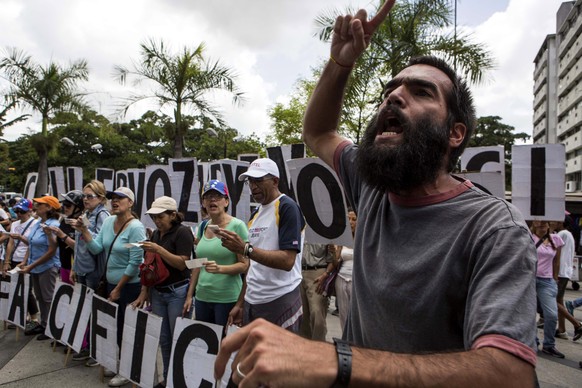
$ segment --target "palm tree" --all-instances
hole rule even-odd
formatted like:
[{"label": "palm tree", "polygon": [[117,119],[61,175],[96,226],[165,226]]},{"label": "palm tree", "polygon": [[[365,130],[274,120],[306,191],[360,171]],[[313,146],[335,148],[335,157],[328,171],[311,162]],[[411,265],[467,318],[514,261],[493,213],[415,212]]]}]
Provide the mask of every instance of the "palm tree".
[{"label": "palm tree", "polygon": [[132,105],[139,101],[151,98],[157,99],[160,107],[171,105],[174,109],[174,119],[173,138],[168,139],[173,142],[174,158],[181,158],[184,150],[184,136],[189,126],[183,119],[183,109],[187,107],[191,108],[199,115],[212,117],[221,125],[225,124],[221,113],[208,99],[209,94],[214,91],[225,91],[233,94],[233,103],[239,103],[243,101],[243,93],[239,91],[235,83],[236,76],[230,68],[222,66],[218,61],[212,63],[204,58],[204,43],[192,50],[186,47],[178,54],[172,54],[165,45],[163,41],[150,40],[140,45],[141,53],[140,61],[132,70],[119,66],[115,67],[116,77],[121,83],[125,83],[129,75],[137,75],[137,83],[147,79],[157,85],[157,90],[151,94],[137,95],[129,97],[124,107],[125,112]]},{"label": "palm tree", "polygon": [[[386,20],[373,35],[370,46],[359,59],[348,84],[346,91],[342,125],[358,141],[364,124],[371,115],[370,107],[381,101],[381,92],[384,84],[383,80],[393,77],[401,71],[412,57],[424,55],[432,55],[440,57],[453,64],[457,71],[473,83],[480,83],[487,71],[493,68],[493,60],[490,53],[484,45],[472,42],[470,35],[464,34],[453,29],[454,17],[454,10],[449,0],[404,0],[396,2]],[[337,10],[333,10],[316,17],[316,23],[319,29],[317,34],[320,40],[329,41],[331,37],[336,17],[341,13]],[[379,10],[385,0],[379,0],[377,6]],[[345,13],[355,14],[354,9],[347,9]]]},{"label": "palm tree", "polygon": [[7,119],[8,112],[12,109],[16,107],[16,102],[12,101],[8,105],[4,106],[0,113],[0,137],[3,136],[3,130],[10,126],[23,121],[27,119],[31,115],[25,114],[21,115],[9,121]]},{"label": "palm tree", "polygon": [[3,73],[3,77],[10,83],[9,89],[5,95],[6,100],[18,106],[40,114],[42,120],[40,133],[31,136],[31,143],[39,156],[38,179],[36,189],[36,196],[47,192],[48,186],[48,154],[55,144],[56,138],[50,134],[48,126],[50,119],[60,112],[70,112],[79,111],[86,106],[83,100],[84,94],[79,91],[78,86],[79,81],[88,81],[88,68],[86,60],[79,60],[71,63],[67,68],[51,61],[45,67],[33,62],[30,56],[15,48],[9,48],[5,57],[0,60],[0,69]]}]

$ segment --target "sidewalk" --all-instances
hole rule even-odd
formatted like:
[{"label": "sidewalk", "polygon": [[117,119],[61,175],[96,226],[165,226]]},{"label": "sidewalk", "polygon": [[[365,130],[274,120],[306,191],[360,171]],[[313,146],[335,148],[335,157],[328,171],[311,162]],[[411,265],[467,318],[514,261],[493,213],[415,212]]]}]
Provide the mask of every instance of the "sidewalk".
[{"label": "sidewalk", "polygon": [[[54,353],[49,341],[37,341],[35,336],[25,337],[21,331],[19,341],[15,340],[15,330],[4,330],[0,327],[0,388],[20,388],[37,386],[48,387],[66,387],[101,388],[106,387],[109,379],[105,378],[103,383],[99,382],[99,367],[90,368],[84,366],[84,361],[70,362],[65,366],[64,361],[63,347],[57,347]],[[577,342],[572,342],[573,328],[568,322],[566,326],[570,337],[568,340],[557,339],[556,347],[566,355],[566,359],[557,359],[538,352],[538,361],[537,372],[541,388],[572,387],[582,387],[582,370],[577,363],[582,360],[582,339]],[[329,313],[327,318],[328,328],[327,338],[329,342],[334,337],[341,337],[341,331],[338,317],[334,316]],[[582,296],[582,291],[575,291],[567,289],[565,300],[571,300]],[[582,321],[582,309],[575,311],[575,317]],[[158,359],[158,370],[161,371],[161,364]],[[538,330],[538,336],[543,337],[542,331]]]}]

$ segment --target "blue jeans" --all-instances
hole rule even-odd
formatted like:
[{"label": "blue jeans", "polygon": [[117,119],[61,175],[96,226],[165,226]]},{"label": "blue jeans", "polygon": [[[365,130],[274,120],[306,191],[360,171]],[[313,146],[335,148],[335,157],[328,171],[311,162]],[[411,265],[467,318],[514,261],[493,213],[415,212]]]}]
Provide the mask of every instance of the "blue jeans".
[{"label": "blue jeans", "polygon": [[228,316],[235,304],[235,302],[231,303],[218,303],[206,302],[195,299],[195,318],[200,321],[217,324],[222,326],[226,325],[228,320]]},{"label": "blue jeans", "polygon": [[[117,340],[119,348],[121,349],[122,337],[125,312],[126,307],[136,300],[139,296],[141,291],[141,283],[137,282],[138,283],[126,283],[122,289],[120,293],[120,298],[113,303],[118,303],[117,320]],[[108,283],[108,294],[112,293],[110,292],[118,285],[114,284]]]},{"label": "blue jeans", "polygon": [[575,309],[581,306],[582,306],[582,298],[578,298],[573,301],[572,302],[573,308]]},{"label": "blue jeans", "polygon": [[100,277],[97,271],[84,275],[81,275],[77,274],[77,282],[86,286],[94,290],[96,289],[99,283],[100,279]]},{"label": "blue jeans", "polygon": [[558,290],[556,281],[553,279],[542,278],[536,277],[536,290],[539,303],[543,313],[544,321],[544,333],[543,348],[551,348],[555,346],[555,333],[557,325],[558,310],[556,297],[557,297]]},{"label": "blue jeans", "polygon": [[186,299],[189,283],[186,283],[170,292],[164,293],[160,292],[153,287],[150,288],[151,296],[152,312],[157,315],[163,318],[160,337],[160,344],[163,362],[163,373],[164,381],[166,381],[170,360],[173,335],[176,319],[182,316],[183,307]]}]

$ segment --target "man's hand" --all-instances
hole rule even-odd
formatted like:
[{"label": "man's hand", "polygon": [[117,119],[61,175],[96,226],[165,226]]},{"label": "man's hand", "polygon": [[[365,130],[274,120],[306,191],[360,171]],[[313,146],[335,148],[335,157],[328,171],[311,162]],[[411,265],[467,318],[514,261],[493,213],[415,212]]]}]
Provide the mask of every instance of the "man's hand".
[{"label": "man's hand", "polygon": [[237,303],[231,310],[228,317],[227,325],[233,325],[233,324],[238,326],[242,325],[243,317],[243,308]]},{"label": "man's hand", "polygon": [[331,56],[336,63],[343,67],[351,67],[361,55],[368,46],[374,33],[378,27],[385,19],[395,2],[395,0],[386,0],[376,15],[371,20],[367,21],[367,12],[361,8],[353,17],[352,15],[338,16],[334,25],[334,31],[331,44]]},{"label": "man's hand", "polygon": [[[238,350],[238,354],[232,364],[233,376],[233,381],[241,387],[272,386],[331,386],[337,374],[337,358],[335,350],[332,344],[318,341],[309,341],[262,319],[257,319],[246,326],[229,335],[223,340],[215,362],[214,375],[218,380],[223,374],[231,353]],[[236,371],[238,365],[239,371],[246,376],[242,378]],[[317,364],[317,368],[312,367]]]},{"label": "man's hand", "polygon": [[321,275],[314,280],[314,284],[317,284],[316,291],[318,294],[322,294],[324,292],[325,288],[325,282],[328,276],[327,272],[323,272],[322,275]]},{"label": "man's hand", "polygon": [[226,248],[235,253],[244,254],[244,249],[246,242],[242,240],[242,238],[235,232],[224,229],[220,229],[220,231],[214,232],[216,236],[222,240],[222,246]]},{"label": "man's hand", "polygon": [[78,283],[77,282],[77,276],[74,270],[71,270],[69,275],[69,279],[72,284]]}]

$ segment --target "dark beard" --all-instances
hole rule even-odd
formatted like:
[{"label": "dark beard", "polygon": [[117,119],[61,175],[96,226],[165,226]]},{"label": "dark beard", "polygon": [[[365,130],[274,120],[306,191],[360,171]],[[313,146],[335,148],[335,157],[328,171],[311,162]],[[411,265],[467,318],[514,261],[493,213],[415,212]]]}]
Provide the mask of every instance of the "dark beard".
[{"label": "dark beard", "polygon": [[357,161],[358,170],[365,182],[381,191],[387,190],[391,192],[398,193],[435,181],[442,166],[448,149],[448,137],[449,131],[446,123],[439,124],[429,117],[424,116],[413,122],[406,119],[397,107],[393,107],[392,110],[400,121],[403,131],[403,143],[399,145],[390,147],[382,144],[375,144],[374,141],[378,131],[377,113],[368,126],[358,150]]}]

